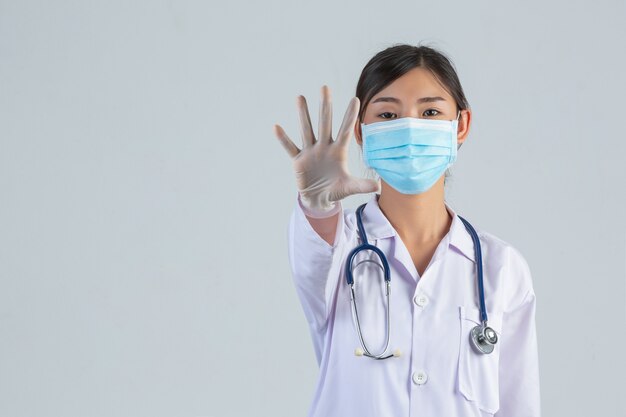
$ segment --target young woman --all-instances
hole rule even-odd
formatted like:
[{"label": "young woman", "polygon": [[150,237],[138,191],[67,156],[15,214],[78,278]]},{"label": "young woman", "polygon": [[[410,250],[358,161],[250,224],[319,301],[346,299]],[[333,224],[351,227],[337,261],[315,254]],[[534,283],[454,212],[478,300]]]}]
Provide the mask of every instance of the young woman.
[{"label": "young woman", "polygon": [[[309,324],[320,372],[309,416],[332,417],[468,416],[540,417],[539,373],[535,319],[536,300],[529,267],[521,253],[506,241],[470,224],[444,200],[445,172],[456,159],[458,149],[468,136],[472,114],[452,63],[440,52],[426,46],[396,45],[377,53],[365,66],[336,138],[332,139],[330,90],[323,86],[318,135],[314,136],[304,96],[298,97],[303,149],[299,149],[277,124],[274,133],[292,158],[298,190],[288,230],[289,257],[296,289]],[[380,180],[354,178],[347,171],[347,150],[353,131],[366,164],[380,176]],[[343,209],[341,200],[350,194],[375,192],[363,208]],[[369,243],[356,253],[352,249]]]}]

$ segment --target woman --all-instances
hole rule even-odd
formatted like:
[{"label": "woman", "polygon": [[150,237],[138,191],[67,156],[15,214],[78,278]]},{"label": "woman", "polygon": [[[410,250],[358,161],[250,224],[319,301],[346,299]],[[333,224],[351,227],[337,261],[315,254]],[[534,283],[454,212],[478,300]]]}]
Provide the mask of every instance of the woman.
[{"label": "woman", "polygon": [[[477,281],[478,261],[471,233],[444,198],[444,171],[456,160],[457,151],[468,135],[472,114],[452,64],[442,53],[425,46],[395,45],[376,54],[363,69],[354,97],[349,104],[336,139],[332,139],[330,90],[323,86],[318,137],[314,136],[304,97],[298,96],[303,149],[296,147],[281,127],[275,124],[275,134],[291,156],[299,189],[288,229],[289,255],[294,282],[309,325],[320,369],[316,392],[308,416],[391,416],[504,416],[509,417],[540,416],[539,372],[535,321],[536,300],[528,263],[517,249],[490,233],[474,227],[481,244],[484,297],[489,337],[491,353],[482,353],[472,344],[471,331],[482,323]],[[360,214],[367,242],[381,250],[388,260],[392,287],[388,304],[380,258],[371,250],[361,251],[352,260],[354,295],[358,308],[354,310],[345,267],[352,249],[363,243],[357,224],[357,209],[343,209],[341,200],[350,194],[375,192]],[[356,178],[347,172],[347,149],[353,131],[366,163],[380,176],[380,181]]]}]

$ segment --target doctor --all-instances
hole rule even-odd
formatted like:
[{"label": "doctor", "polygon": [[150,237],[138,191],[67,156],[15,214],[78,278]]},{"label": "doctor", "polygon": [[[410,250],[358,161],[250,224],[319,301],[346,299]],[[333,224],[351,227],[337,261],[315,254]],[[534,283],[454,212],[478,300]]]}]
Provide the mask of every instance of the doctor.
[{"label": "doctor", "polygon": [[[444,197],[445,177],[469,131],[472,114],[452,63],[443,54],[427,46],[395,45],[376,54],[364,67],[336,138],[332,138],[330,90],[322,86],[318,134],[315,138],[304,96],[297,99],[301,124],[302,150],[297,147],[278,124],[273,131],[292,159],[298,190],[288,229],[289,259],[295,286],[309,326],[320,371],[308,417],[400,417],[444,417],[465,416],[540,417],[539,371],[535,319],[536,299],[529,267],[521,253],[512,245],[474,225],[481,247],[485,307],[494,343],[489,354],[482,354],[474,348],[470,333],[482,323],[477,277],[478,262],[475,245],[463,222]],[[341,199],[357,193],[374,193],[360,213],[367,242],[380,250],[388,262],[391,290],[388,298],[380,259],[371,250],[358,253],[352,263],[353,289],[346,281],[346,264],[349,253],[361,244],[356,209],[343,209]],[[347,169],[348,145],[354,132],[366,165],[380,177],[380,181],[351,176]],[[377,360],[373,355],[385,351],[386,360]],[[358,302],[357,317],[353,307],[355,298]]]}]

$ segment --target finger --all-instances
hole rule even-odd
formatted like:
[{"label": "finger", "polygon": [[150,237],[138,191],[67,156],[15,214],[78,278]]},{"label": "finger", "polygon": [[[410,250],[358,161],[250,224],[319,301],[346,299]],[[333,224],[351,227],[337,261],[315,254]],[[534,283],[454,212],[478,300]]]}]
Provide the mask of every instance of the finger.
[{"label": "finger", "polygon": [[321,95],[320,112],[318,124],[318,141],[322,144],[330,144],[332,141],[332,106],[329,86],[323,85],[321,91]]},{"label": "finger", "polygon": [[293,158],[299,154],[300,150],[290,139],[282,128],[282,127],[278,125],[274,125],[273,129],[276,136],[286,150],[289,155]]},{"label": "finger", "polygon": [[360,101],[357,97],[353,97],[349,103],[340,128],[339,133],[338,131],[336,142],[341,146],[347,146],[351,138],[353,133],[353,129],[357,119],[360,106]]},{"label": "finger", "polygon": [[312,128],[306,100],[301,94],[297,98],[297,104],[300,120],[300,128],[303,146],[305,148],[312,146],[315,142],[315,137]]}]

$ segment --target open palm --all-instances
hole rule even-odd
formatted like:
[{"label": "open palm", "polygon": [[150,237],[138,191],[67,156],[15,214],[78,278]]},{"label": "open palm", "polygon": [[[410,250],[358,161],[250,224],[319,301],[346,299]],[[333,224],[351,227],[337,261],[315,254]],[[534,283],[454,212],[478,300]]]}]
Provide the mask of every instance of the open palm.
[{"label": "open palm", "polygon": [[330,89],[324,85],[321,90],[322,100],[320,106],[320,112],[318,132],[318,139],[314,135],[307,106],[306,99],[301,95],[297,97],[297,106],[299,111],[301,132],[303,146],[300,150],[289,138],[280,125],[274,125],[274,133],[292,158],[297,187],[304,205],[311,209],[322,210],[329,210],[333,207],[334,203],[352,194],[374,192],[379,190],[379,184],[376,180],[354,177],[348,171],[348,147],[358,114],[360,102],[356,96],[352,98],[347,109],[336,140],[332,139],[332,112],[330,94]]}]

